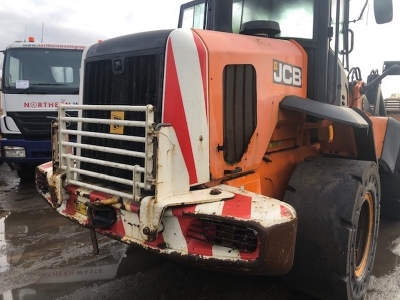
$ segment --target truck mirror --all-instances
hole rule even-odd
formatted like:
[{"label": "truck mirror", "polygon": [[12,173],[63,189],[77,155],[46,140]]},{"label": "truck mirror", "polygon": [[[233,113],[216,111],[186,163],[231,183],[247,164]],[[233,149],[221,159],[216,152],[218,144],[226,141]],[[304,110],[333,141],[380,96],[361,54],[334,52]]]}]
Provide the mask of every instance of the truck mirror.
[{"label": "truck mirror", "polygon": [[393,17],[393,5],[392,0],[374,0],[374,9],[375,19],[377,24],[383,24],[391,22]]},{"label": "truck mirror", "polygon": [[384,61],[383,70],[383,72],[388,71],[388,75],[400,75],[400,61]]}]

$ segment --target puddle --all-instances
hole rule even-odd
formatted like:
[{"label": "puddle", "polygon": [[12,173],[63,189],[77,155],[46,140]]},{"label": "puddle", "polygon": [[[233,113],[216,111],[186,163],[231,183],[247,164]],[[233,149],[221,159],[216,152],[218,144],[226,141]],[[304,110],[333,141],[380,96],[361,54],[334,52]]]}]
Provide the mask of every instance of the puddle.
[{"label": "puddle", "polygon": [[[54,299],[71,293],[80,288],[113,280],[116,276],[121,260],[124,255],[125,249],[120,249],[117,251],[111,247],[110,249],[106,247],[101,250],[108,253],[104,257],[99,258],[92,262],[76,266],[56,267],[38,269],[27,274],[29,277],[34,279],[31,283],[25,284],[29,278],[25,278],[24,283],[19,287],[3,291],[3,299]],[[113,253],[109,254],[111,250]]]},{"label": "puddle", "polygon": [[378,239],[377,252],[375,260],[370,283],[368,289],[368,293],[367,300],[376,300],[387,299],[400,300],[400,279],[400,221],[397,220],[381,218],[381,222]]},{"label": "puddle", "polygon": [[97,234],[100,251],[99,255],[93,255],[90,234],[88,230],[61,216],[50,208],[30,187],[29,188],[23,191],[19,191],[1,203],[0,218],[0,291],[0,299],[42,299],[53,299],[67,295],[81,288],[91,290],[93,286],[99,285],[149,269],[160,263],[161,258],[153,255],[141,249],[133,248],[104,236]]},{"label": "puddle", "polygon": [[397,267],[400,267],[400,221],[381,217],[378,239],[377,250],[372,275],[378,277],[379,277],[391,274]]},{"label": "puddle", "polygon": [[5,219],[7,215],[7,213],[3,211],[1,214],[2,217],[0,219],[0,272],[2,272],[8,269],[9,267],[7,260],[6,250],[7,244],[5,241]]},{"label": "puddle", "polygon": [[0,200],[6,199],[5,198],[4,194],[12,191],[17,188],[21,180],[17,177],[16,172],[11,170],[7,165],[3,163],[0,167]]},{"label": "puddle", "polygon": [[0,219],[0,283],[0,294],[3,294],[3,299],[52,299],[73,292],[78,288],[86,285],[90,286],[95,282],[103,282],[115,279],[121,260],[125,255],[126,245],[114,241],[106,237],[99,236],[100,255],[96,256],[92,254],[92,248],[88,231],[55,213],[49,213],[37,211],[35,215],[28,212],[9,212],[7,216]]}]

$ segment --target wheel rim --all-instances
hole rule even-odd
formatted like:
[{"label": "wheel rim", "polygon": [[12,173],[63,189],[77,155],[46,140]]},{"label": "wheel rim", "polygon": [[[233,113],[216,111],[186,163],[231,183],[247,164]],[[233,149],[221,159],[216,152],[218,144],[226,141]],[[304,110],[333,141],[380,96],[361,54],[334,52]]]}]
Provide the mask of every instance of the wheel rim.
[{"label": "wheel rim", "polygon": [[368,259],[370,252],[370,247],[372,242],[374,222],[373,201],[373,197],[370,192],[367,192],[364,197],[364,200],[361,209],[358,222],[356,240],[354,255],[355,267],[355,274],[358,280],[360,279],[364,273],[367,267],[368,263]]}]

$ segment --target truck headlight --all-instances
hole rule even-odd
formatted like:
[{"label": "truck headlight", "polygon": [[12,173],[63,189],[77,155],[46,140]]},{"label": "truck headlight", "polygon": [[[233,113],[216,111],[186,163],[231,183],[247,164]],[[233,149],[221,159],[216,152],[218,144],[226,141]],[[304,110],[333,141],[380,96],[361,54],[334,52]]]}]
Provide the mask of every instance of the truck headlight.
[{"label": "truck headlight", "polygon": [[21,147],[13,146],[4,146],[4,153],[5,157],[12,158],[17,158],[26,157],[26,155],[25,148]]}]

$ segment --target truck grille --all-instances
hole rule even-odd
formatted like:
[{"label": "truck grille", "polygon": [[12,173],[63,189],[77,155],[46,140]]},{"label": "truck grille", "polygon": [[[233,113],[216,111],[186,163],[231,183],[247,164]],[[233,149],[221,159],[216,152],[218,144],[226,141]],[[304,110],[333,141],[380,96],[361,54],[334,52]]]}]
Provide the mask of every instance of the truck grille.
[{"label": "truck grille", "polygon": [[[40,140],[49,139],[51,135],[51,121],[57,117],[57,111],[49,111],[47,112],[8,112],[8,116],[12,118],[16,124],[22,134],[26,140]],[[75,117],[77,116],[77,111],[69,111],[68,114]],[[67,124],[68,128],[72,129],[76,129],[76,124]]]},{"label": "truck grille", "polygon": [[[160,93],[162,75],[160,63],[160,55],[147,55],[143,56],[134,56],[123,59],[105,60],[88,62],[85,67],[85,80],[83,104],[100,104],[105,105],[109,104],[116,105],[146,105],[148,104],[157,105],[157,100]],[[116,70],[116,63],[121,64],[122,71]]]},{"label": "truck grille", "polygon": [[[153,153],[153,141],[155,137],[154,127],[156,122],[160,119],[154,107],[161,107],[162,79],[161,55],[157,55],[128,56],[121,60],[118,55],[114,59],[98,60],[86,62],[85,68],[83,105],[74,106],[78,111],[78,118],[65,116],[71,106],[62,104],[59,108],[58,129],[57,140],[54,144],[61,145],[59,152],[52,155],[57,159],[54,163],[62,169],[67,170],[66,183],[97,190],[112,195],[140,201],[143,191],[149,191],[153,190],[155,164]],[[65,126],[69,122],[77,124],[77,130],[70,130]],[[76,140],[71,141],[67,136],[77,136]]]},{"label": "truck grille", "polygon": [[[153,105],[139,106],[87,105],[60,105],[58,123],[53,125],[53,144],[61,147],[55,147],[53,155],[53,164],[66,171],[66,183],[92,189],[112,195],[137,201],[141,200],[141,190],[152,190],[155,181],[153,171],[155,163],[153,152],[153,142],[155,138],[154,109]],[[113,109],[118,109],[119,115],[132,115],[136,113],[145,115],[144,121],[131,120],[124,118],[92,118],[87,116],[94,112],[99,116],[99,112],[106,112],[110,114],[102,114],[113,116]],[[78,110],[78,117],[70,117],[65,114],[72,106]],[[65,126],[70,121],[78,124],[77,130],[69,130]],[[144,134],[131,135],[112,133],[113,129],[131,133],[139,132]],[[91,131],[92,125],[98,125],[93,127],[107,129],[101,132]],[[69,140],[70,135],[77,136],[77,140]],[[124,129],[132,126],[133,129]],[[116,188],[116,184],[122,187]],[[124,173],[125,177],[119,175]],[[113,184],[113,188],[108,187]]]},{"label": "truck grille", "polygon": [[[114,113],[119,111],[118,106],[123,105],[135,106],[158,105],[157,99],[161,99],[159,95],[161,90],[159,78],[162,78],[160,71],[160,60],[159,55],[130,56],[122,59],[95,61],[86,63],[84,104],[97,105],[115,105],[114,111],[100,110],[83,111],[84,118],[104,119],[119,118],[122,114]],[[98,159],[104,161],[125,164],[132,166],[137,165],[144,166],[144,158],[134,156],[126,157],[125,155],[89,149],[82,149],[81,156]],[[99,146],[140,152],[144,152],[144,144],[131,141],[112,139],[105,139],[101,137],[94,137],[82,136],[82,143]],[[90,163],[82,161],[80,168],[85,170],[126,179],[132,179],[132,172],[110,166]],[[141,127],[124,126],[120,131],[115,131],[125,136],[145,137],[145,129]],[[110,124],[86,123],[83,128],[84,131],[103,133],[110,133]],[[126,111],[123,116],[124,120],[145,122],[145,113],[136,111]],[[123,71],[115,70],[118,62]]]}]

